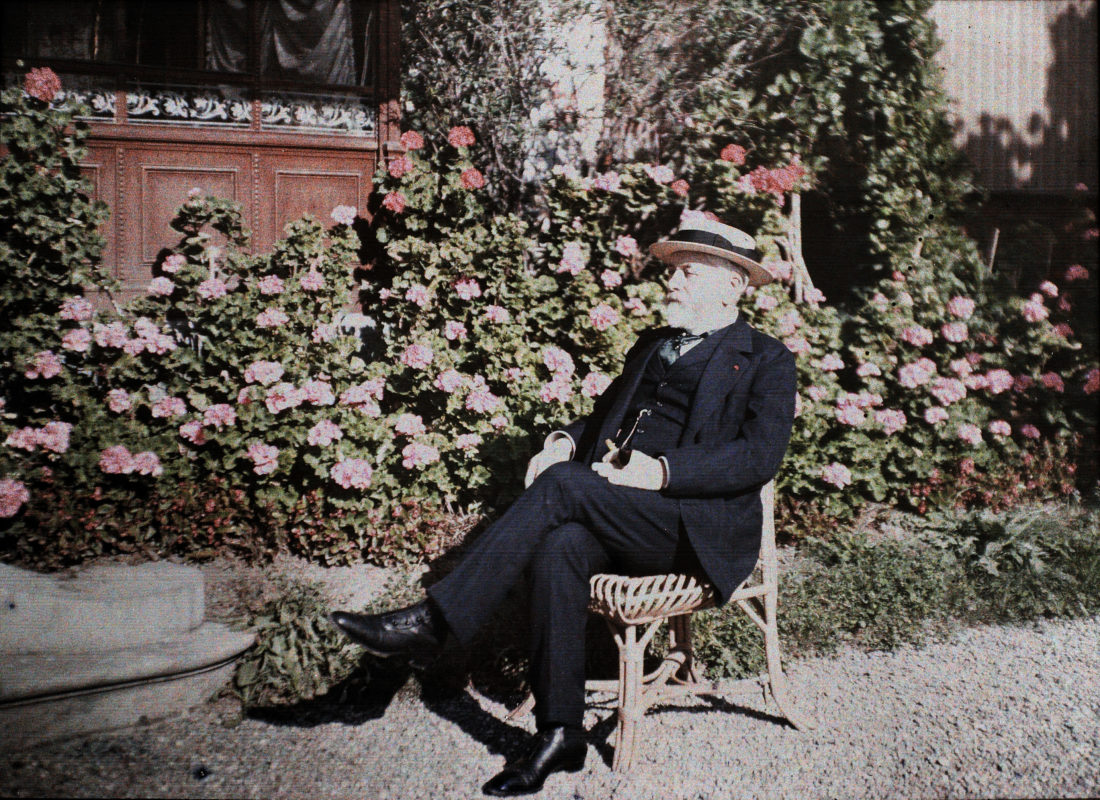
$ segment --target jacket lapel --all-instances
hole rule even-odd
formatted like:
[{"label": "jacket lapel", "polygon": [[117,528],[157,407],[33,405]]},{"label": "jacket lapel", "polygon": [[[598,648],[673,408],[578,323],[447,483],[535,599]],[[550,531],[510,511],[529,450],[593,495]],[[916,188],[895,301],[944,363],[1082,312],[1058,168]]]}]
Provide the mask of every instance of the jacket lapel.
[{"label": "jacket lapel", "polygon": [[748,355],[753,353],[751,328],[740,316],[735,322],[714,335],[720,338],[710,356],[700,379],[695,395],[695,401],[690,411],[682,442],[690,442],[701,427],[712,417],[719,412],[726,399],[748,370],[750,362]]}]

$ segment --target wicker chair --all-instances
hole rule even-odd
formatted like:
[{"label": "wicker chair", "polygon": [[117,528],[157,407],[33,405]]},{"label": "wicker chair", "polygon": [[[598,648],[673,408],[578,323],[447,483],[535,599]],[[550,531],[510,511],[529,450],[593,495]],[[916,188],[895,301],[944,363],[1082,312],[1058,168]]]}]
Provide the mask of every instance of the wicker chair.
[{"label": "wicker chair", "polygon": [[[767,675],[724,689],[702,679],[702,669],[693,656],[691,637],[691,613],[714,607],[714,589],[704,580],[686,573],[635,577],[599,573],[591,578],[590,610],[605,619],[619,649],[619,679],[587,681],[588,692],[615,692],[618,723],[613,765],[614,771],[629,771],[633,764],[638,723],[649,707],[662,700],[689,695],[726,693],[733,688],[761,689],[772,697],[782,715],[798,730],[813,729],[814,722],[798,712],[789,693],[782,668],[776,618],[778,577],[774,522],[774,484],[768,483],[761,492],[764,515],[760,556],[755,572],[730,596],[763,632],[767,662]],[[669,650],[659,666],[648,674],[643,673],[645,652],[662,622],[669,622]],[[509,716],[519,717],[533,709],[534,699],[530,697]]]}]

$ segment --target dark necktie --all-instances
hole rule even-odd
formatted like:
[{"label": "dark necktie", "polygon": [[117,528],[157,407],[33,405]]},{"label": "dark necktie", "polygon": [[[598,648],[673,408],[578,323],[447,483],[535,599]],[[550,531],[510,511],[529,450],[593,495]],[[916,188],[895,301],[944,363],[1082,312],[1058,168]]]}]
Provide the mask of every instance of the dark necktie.
[{"label": "dark necktie", "polygon": [[664,365],[669,366],[680,357],[682,349],[686,346],[703,339],[709,334],[705,333],[696,335],[691,334],[684,330],[680,330],[663,341],[658,350],[658,354]]}]

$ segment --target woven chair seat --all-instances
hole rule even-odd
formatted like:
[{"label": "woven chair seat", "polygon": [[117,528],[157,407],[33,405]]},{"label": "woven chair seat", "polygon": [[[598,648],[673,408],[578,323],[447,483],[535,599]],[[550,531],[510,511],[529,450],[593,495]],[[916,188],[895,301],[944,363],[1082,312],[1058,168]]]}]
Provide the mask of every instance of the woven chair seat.
[{"label": "woven chair seat", "polygon": [[708,581],[689,574],[669,574],[634,577],[610,574],[596,574],[590,581],[590,610],[620,625],[637,625],[649,623],[715,606],[715,591]]}]

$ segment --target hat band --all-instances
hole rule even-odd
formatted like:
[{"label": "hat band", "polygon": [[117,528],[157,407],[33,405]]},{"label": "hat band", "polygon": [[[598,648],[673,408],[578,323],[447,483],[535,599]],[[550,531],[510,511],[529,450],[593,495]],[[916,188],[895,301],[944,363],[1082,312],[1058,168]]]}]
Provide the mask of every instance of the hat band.
[{"label": "hat band", "polygon": [[712,232],[693,229],[679,231],[671,236],[668,241],[673,242],[704,245],[726,250],[756,262],[760,261],[760,254],[758,250],[735,246],[727,239]]}]

